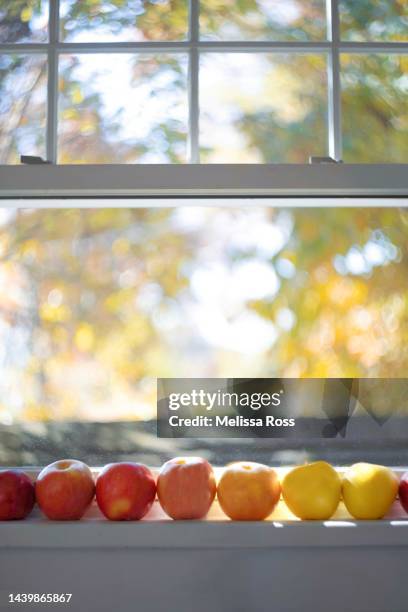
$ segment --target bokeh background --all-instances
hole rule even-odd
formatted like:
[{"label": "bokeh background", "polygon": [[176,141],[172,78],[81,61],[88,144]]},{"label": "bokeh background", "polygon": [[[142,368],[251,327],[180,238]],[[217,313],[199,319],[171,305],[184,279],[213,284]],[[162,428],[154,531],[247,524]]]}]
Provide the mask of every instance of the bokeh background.
[{"label": "bokeh background", "polygon": [[[148,453],[168,454],[178,444],[200,449],[200,441],[155,440],[156,377],[405,377],[408,365],[408,211],[394,208],[307,208],[277,209],[255,206],[238,206],[234,207],[199,207],[191,205],[143,209],[2,210],[0,232],[0,418],[4,448],[1,460],[36,461],[38,447],[50,455],[82,447],[81,453],[103,454],[104,443],[113,455],[137,452],[133,441],[126,446],[126,437],[141,434]],[[401,416],[400,407],[384,395],[384,414]],[[37,450],[23,450],[21,430],[32,433]],[[91,425],[98,422],[109,442],[99,443]],[[286,441],[263,441],[267,452]],[[15,454],[10,453],[10,438],[15,431]],[[228,441],[227,445],[239,452],[240,441]],[[405,436],[405,429],[396,424],[395,435]],[[120,423],[121,435],[115,435],[114,423]],[[207,441],[218,451],[221,441]],[[60,441],[52,446],[53,431]],[[310,407],[306,416],[314,417]]]}]

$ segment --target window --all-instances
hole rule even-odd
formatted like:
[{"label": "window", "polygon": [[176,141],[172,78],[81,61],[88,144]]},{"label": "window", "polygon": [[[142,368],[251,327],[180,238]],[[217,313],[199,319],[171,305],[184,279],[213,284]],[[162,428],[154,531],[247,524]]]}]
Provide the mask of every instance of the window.
[{"label": "window", "polygon": [[406,1],[390,0],[356,2],[352,0],[253,0],[169,0],[132,2],[122,0],[83,2],[76,0],[15,0],[0,6],[0,164],[16,164],[21,154],[36,155],[60,164],[137,163],[304,163],[312,156],[330,156],[349,162],[406,163],[408,12]]},{"label": "window", "polygon": [[[156,377],[335,377],[400,378],[406,374],[408,220],[406,213],[407,8],[399,1],[354,2],[350,0],[143,0],[139,2],[124,0],[17,0],[0,6],[0,358],[0,464],[41,466],[63,455],[79,457],[94,465],[132,457],[153,466],[178,453],[200,452],[218,465],[240,457],[281,465],[319,456],[341,465],[360,458],[395,465],[405,465],[406,406],[381,387],[373,425],[359,409],[355,419],[367,419],[348,436],[331,440],[267,439],[248,440],[160,439],[156,437]],[[19,165],[21,154],[39,155],[51,165]],[[306,164],[309,158],[329,156],[350,164]],[[303,417],[318,418],[318,411],[309,406]]]}]

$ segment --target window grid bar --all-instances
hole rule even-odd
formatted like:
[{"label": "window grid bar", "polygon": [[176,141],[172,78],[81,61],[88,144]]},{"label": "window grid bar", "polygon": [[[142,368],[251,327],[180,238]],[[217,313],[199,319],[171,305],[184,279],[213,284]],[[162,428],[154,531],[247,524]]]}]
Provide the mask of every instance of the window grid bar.
[{"label": "window grid bar", "polygon": [[331,42],[331,51],[329,55],[328,70],[328,135],[329,155],[338,162],[342,159],[342,130],[341,107],[340,59],[339,51],[340,33],[340,28],[338,6],[338,0],[327,0],[327,18],[328,36]]},{"label": "window grid bar", "polygon": [[188,86],[189,127],[188,134],[188,157],[190,163],[199,163],[200,159],[199,148],[199,53],[198,49],[199,35],[199,0],[190,0],[189,7],[189,63]]},{"label": "window grid bar", "polygon": [[48,57],[47,106],[46,143],[46,154],[47,160],[55,164],[57,160],[58,102],[58,54],[57,47],[59,35],[59,0],[50,1],[49,18],[49,34]]}]

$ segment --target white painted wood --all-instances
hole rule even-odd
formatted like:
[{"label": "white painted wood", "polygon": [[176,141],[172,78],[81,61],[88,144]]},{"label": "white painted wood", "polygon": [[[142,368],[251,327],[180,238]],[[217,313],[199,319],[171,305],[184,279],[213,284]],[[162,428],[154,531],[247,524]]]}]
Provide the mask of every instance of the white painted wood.
[{"label": "white painted wood", "polygon": [[[299,205],[317,206],[326,205],[318,200],[322,197],[338,198],[335,206],[350,205],[343,197],[408,197],[408,164],[317,164],[303,165],[289,164],[255,165],[201,164],[181,165],[66,165],[0,166],[0,198],[97,197],[150,197],[161,198],[182,196],[197,197],[213,196],[220,197],[252,197],[259,204],[257,197],[299,197]],[[24,202],[15,201],[15,206],[23,206]],[[93,204],[103,206],[103,200]],[[171,204],[183,204],[180,199]],[[388,205],[402,206],[403,202]],[[66,206],[75,206],[71,200]],[[374,199],[370,205],[377,205]],[[357,201],[351,205],[360,206]]]}]

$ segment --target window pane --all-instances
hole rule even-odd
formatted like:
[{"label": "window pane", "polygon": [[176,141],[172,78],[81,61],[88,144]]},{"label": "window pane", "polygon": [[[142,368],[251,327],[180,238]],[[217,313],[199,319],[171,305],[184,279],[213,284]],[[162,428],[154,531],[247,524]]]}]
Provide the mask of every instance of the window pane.
[{"label": "window pane", "polygon": [[113,0],[107,3],[103,0],[97,0],[90,2],[85,2],[77,0],[62,0],[60,12],[61,18],[61,36],[63,40],[79,42],[133,41],[152,40],[178,40],[187,38],[188,18],[187,0]]},{"label": "window pane", "polygon": [[306,163],[310,155],[325,155],[327,136],[327,88],[325,57],[296,54],[289,55],[256,53],[252,54],[242,53],[211,54],[202,55],[200,70],[200,113],[201,159],[206,162],[251,163],[285,162]]},{"label": "window pane", "polygon": [[378,54],[376,55],[342,55],[341,61],[342,105],[343,127],[344,160],[351,162],[407,163],[408,97],[408,56],[403,56]]},{"label": "window pane", "polygon": [[21,154],[45,156],[46,102],[47,83],[46,78],[47,69],[46,58],[42,55],[33,55],[29,56],[0,54],[0,163],[19,163],[19,158]]},{"label": "window pane", "polygon": [[200,27],[201,38],[205,39],[226,40],[263,40],[288,41],[292,40],[301,41],[321,39],[326,38],[326,27],[325,0],[246,0],[239,2],[232,0],[201,0]]},{"label": "window pane", "polygon": [[[243,458],[283,464],[319,456],[339,465],[362,459],[394,465],[406,464],[407,411],[405,402],[391,401],[380,392],[388,387],[382,380],[375,402],[377,414],[386,424],[373,430],[375,423],[353,427],[365,411],[356,410],[344,439],[304,442],[298,439],[212,440],[161,440],[156,438],[156,377],[372,377],[405,377],[408,366],[408,285],[408,210],[392,208],[292,208],[276,210],[253,203],[245,208],[238,198],[227,207],[196,207],[191,200],[176,208],[108,209],[70,209],[48,210],[0,210],[0,243],[3,252],[0,263],[0,463],[41,465],[65,456],[80,457],[96,466],[126,457],[158,466],[163,460],[184,452],[203,453],[217,464]],[[298,416],[320,416],[320,403],[299,402]]]},{"label": "window pane", "polygon": [[186,161],[187,105],[186,77],[187,71],[187,57],[180,55],[125,54],[93,55],[86,54],[78,56],[62,56],[60,61],[59,134],[59,162],[64,163],[177,163]]},{"label": "window pane", "polygon": [[404,0],[340,0],[339,7],[341,31],[341,36],[343,40],[354,41],[408,41],[408,2]]},{"label": "window pane", "polygon": [[14,0],[7,2],[1,2],[0,7],[0,43],[45,42],[48,38],[48,34],[47,30],[48,26],[49,6],[48,0]]}]

